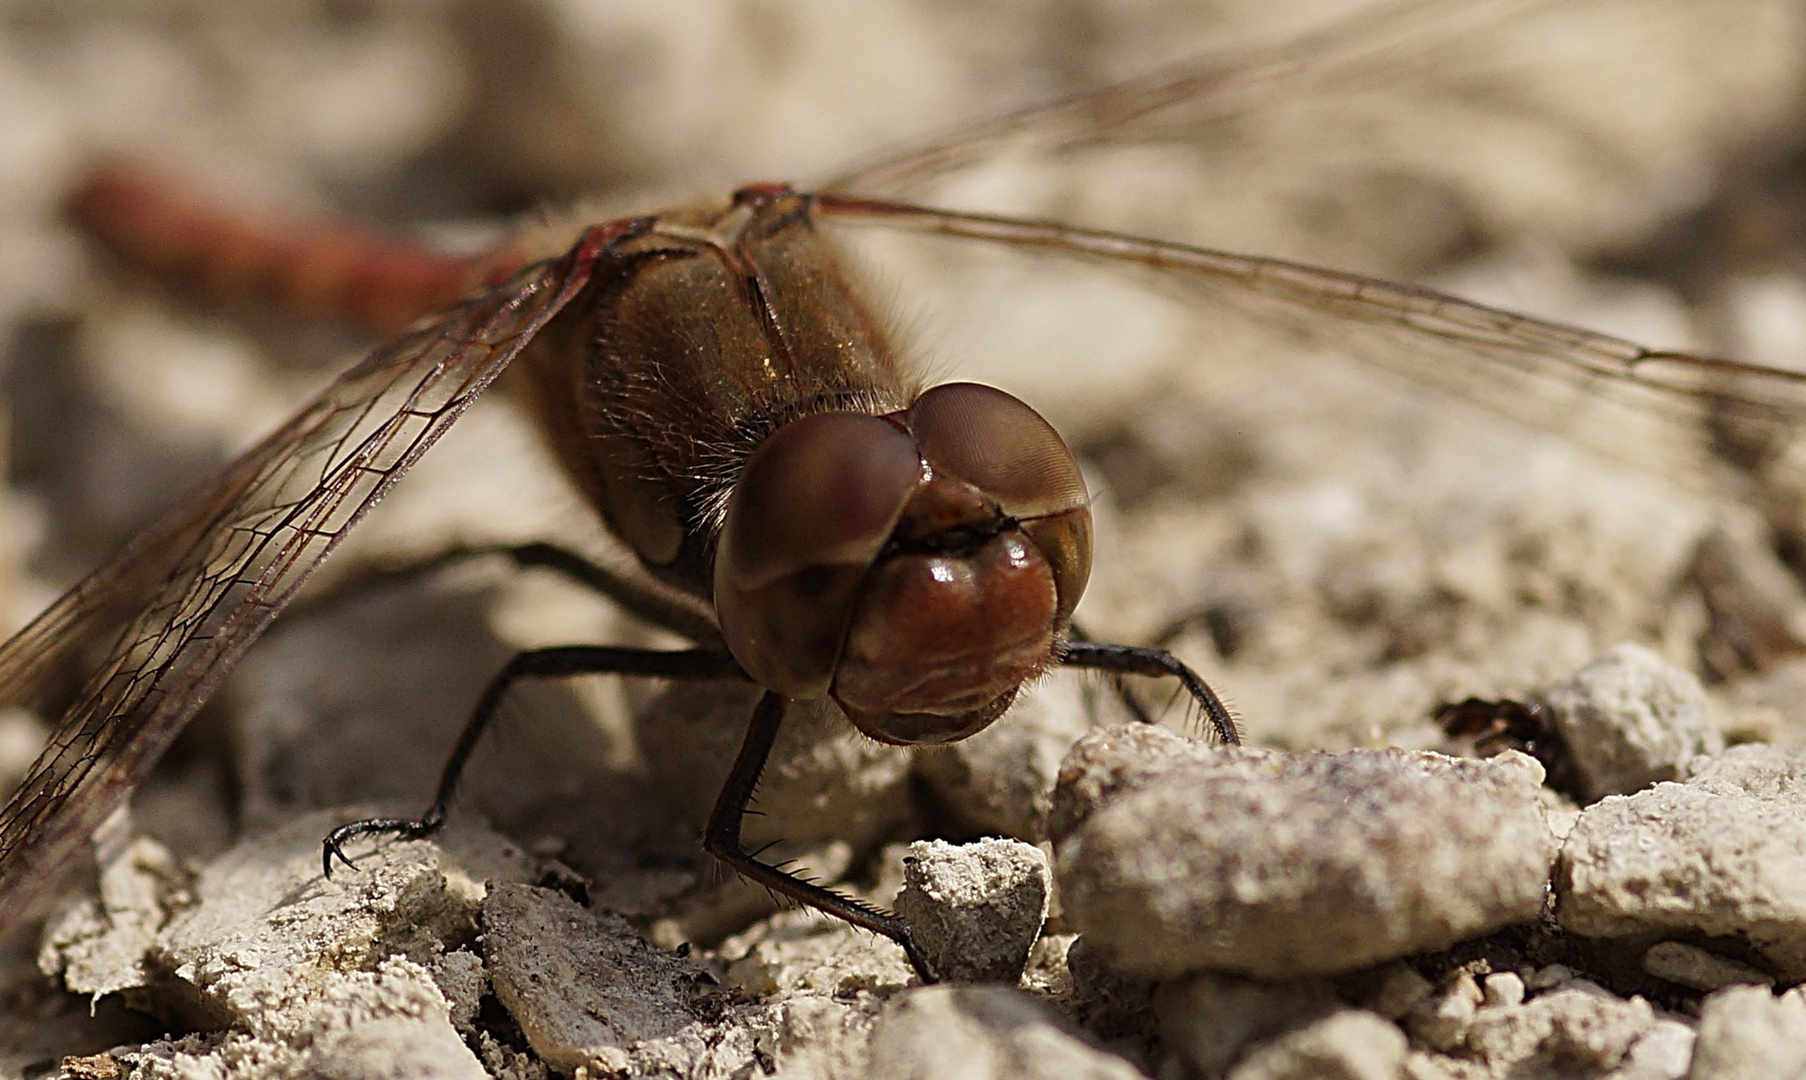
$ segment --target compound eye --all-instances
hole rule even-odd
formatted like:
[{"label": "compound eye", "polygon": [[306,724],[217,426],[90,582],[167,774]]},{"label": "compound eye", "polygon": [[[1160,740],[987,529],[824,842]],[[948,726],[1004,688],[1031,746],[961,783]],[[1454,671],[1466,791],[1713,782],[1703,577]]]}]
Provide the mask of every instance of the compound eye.
[{"label": "compound eye", "polygon": [[1091,564],[1091,526],[1088,495],[1078,463],[1057,431],[1030,406],[1004,391],[971,382],[938,385],[921,395],[908,411],[908,422],[923,457],[937,474],[962,479],[998,503],[1004,513],[1020,521],[1022,531],[1036,544],[1051,568],[1058,596],[1057,621],[1062,628],[1075,609],[1087,583]]},{"label": "compound eye", "polygon": [[1088,506],[1088,496],[1081,472],[1068,447],[1053,427],[1030,406],[1004,391],[975,383],[950,383],[934,387],[920,396],[908,411],[908,423],[924,458],[936,472],[966,481],[997,501],[1006,514],[1019,519],[1045,517]]},{"label": "compound eye", "polygon": [[826,413],[801,418],[778,430],[750,455],[728,503],[713,570],[714,601],[728,647],[745,671],[766,688],[795,699],[826,695],[861,581],[889,538],[911,494],[923,481],[923,464],[910,435],[880,418],[854,413]]}]

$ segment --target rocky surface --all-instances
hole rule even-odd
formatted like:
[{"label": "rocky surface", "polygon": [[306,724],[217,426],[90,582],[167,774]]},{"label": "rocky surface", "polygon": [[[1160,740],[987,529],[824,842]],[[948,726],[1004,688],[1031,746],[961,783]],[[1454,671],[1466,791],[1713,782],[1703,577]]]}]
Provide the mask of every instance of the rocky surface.
[{"label": "rocky surface", "polygon": [[342,818],[329,813],[311,814],[227,852],[178,889],[154,887],[167,881],[159,864],[134,847],[105,869],[110,878],[133,874],[149,885],[129,914],[111,901],[80,906],[64,914],[47,937],[39,965],[75,993],[121,992],[177,1029],[212,1033],[145,1047],[137,1063],[146,1076],[223,1075],[254,1067],[278,1075],[482,1077],[487,1073],[458,1029],[472,1021],[479,911],[487,890],[530,870],[532,860],[492,832],[456,829],[442,845],[402,844],[329,880],[320,877],[320,840]]},{"label": "rocky surface", "polygon": [[[1073,824],[1056,836],[1057,870],[1066,917],[1121,968],[1167,978],[1198,969],[1226,970],[1276,979],[1350,971],[1538,918],[1555,849],[1537,793],[1544,773],[1534,760],[1514,752],[1481,763],[1401,750],[1291,755],[1249,748],[1182,749],[1183,740],[1158,729],[1132,728],[1094,732],[1074,746],[1055,797],[1055,818]],[[1077,790],[1123,785],[1078,807]]]},{"label": "rocky surface", "polygon": [[729,1074],[752,1065],[756,1057],[751,1027],[731,1009],[731,996],[688,949],[674,955],[653,948],[620,916],[594,913],[558,891],[498,883],[485,898],[482,907],[483,955],[495,998],[515,1020],[536,1056],[557,1071],[572,1074],[583,1068],[594,1074]]},{"label": "rocky surface", "polygon": [[[534,682],[509,697],[436,841],[360,845],[352,868],[319,875],[320,833],[351,816],[419,812],[472,700],[512,650],[577,642],[676,643],[563,582],[484,561],[371,583],[360,573],[459,541],[554,539],[625,565],[500,394],[481,400],[360,526],[325,570],[347,588],[296,606],[255,649],[98,844],[101,874],[40,933],[0,954],[0,1077],[840,1076],[1168,1076],[1675,1080],[1781,1076],[1800,1069],[1797,750],[1806,744],[1806,602],[1778,552],[1801,551],[1799,458],[1711,429],[1763,477],[1695,468],[1706,441],[1608,395],[1517,382],[1443,340],[1278,310],[1241,293],[1175,306],[1160,287],[986,248],[846,235],[871,274],[883,318],[933,371],[999,383],[1043,408],[1079,452],[1094,494],[1096,562],[1079,622],[1088,637],[1170,645],[1236,708],[1252,752],[1131,728],[1108,683],[1052,671],[998,724],[962,744],[914,754],[859,739],[831,711],[791,716],[747,829],[768,856],[861,900],[948,919],[939,949],[1010,985],[923,987],[893,944],[776,900],[713,865],[696,840],[751,705],[742,688]],[[274,424],[370,341],[245,302],[174,297],[95,254],[56,208],[94,154],[126,152],[196,181],[201,202],[349,214],[469,251],[523,215],[587,198],[591,216],[637,213],[760,178],[811,181],[880,148],[1217,48],[1223,56],[1343,10],[1333,3],[999,5],[775,0],[750,7],[578,2],[15,0],[0,17],[0,281],[7,485],[0,493],[0,616],[16,626]],[[1409,277],[1638,341],[1787,363],[1806,352],[1795,185],[1804,14],[1793,0],[1483,0],[1346,25],[1308,48],[1221,70],[1182,115],[1114,116],[1108,134],[1042,161],[1032,146],[899,194]],[[1474,753],[1516,747],[1590,779],[1541,791],[1528,757],[1450,761],[1434,706],[1471,697],[1533,702],[1542,694],[1557,725],[1467,743]],[[972,893],[948,880],[1015,888],[1007,950],[970,946]],[[45,737],[44,717],[0,710],[0,773],[17,776]],[[1129,691],[1176,732],[1201,732],[1167,687],[1132,679]],[[1026,851],[996,838],[1060,845],[1049,890]]]},{"label": "rocky surface", "polygon": [[1734,748],[1700,767],[1686,783],[1663,783],[1632,796],[1609,798],[1586,808],[1563,846],[1556,875],[1557,915],[1566,930],[1593,938],[1689,936],[1740,940],[1754,949],[1753,959],[1787,985],[1806,978],[1806,797],[1806,758],[1798,752],[1754,744]]}]

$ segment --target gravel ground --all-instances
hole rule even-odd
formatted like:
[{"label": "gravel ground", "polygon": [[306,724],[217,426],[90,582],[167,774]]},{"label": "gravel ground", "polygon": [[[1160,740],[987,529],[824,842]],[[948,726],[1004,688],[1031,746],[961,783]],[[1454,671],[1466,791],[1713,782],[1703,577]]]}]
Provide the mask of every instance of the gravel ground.
[{"label": "gravel ground", "polygon": [[[370,846],[350,872],[319,877],[319,837],[344,819],[417,809],[464,711],[512,650],[548,644],[661,640],[605,604],[542,578],[482,565],[335,595],[289,615],[251,654],[99,849],[101,873],[0,967],[0,1076],[545,1076],[703,1076],[1766,1077],[1798,1074],[1806,972],[1806,601],[1782,554],[1801,551],[1796,495],[1637,464],[1671,459],[1676,432],[1523,400],[1487,400],[1528,427],[1423,388],[1463,369],[1391,339],[1385,373],[1326,354],[1373,349],[1343,329],[1242,321],[1235,305],[1175,305],[1158,285],[923,242],[858,241],[877,294],[934,371],[998,382],[1043,408],[1080,452],[1097,497],[1097,567],[1079,620],[1098,638],[1168,643],[1234,703],[1251,747],[1213,749],[1178,704],[1159,728],[1124,726],[1098,684],[1056,675],[1033,688],[1002,723],[957,746],[913,755],[865,742],[829,711],[791,717],[749,828],[816,878],[908,912],[970,983],[920,988],[898,949],[718,872],[696,840],[751,704],[739,689],[622,687],[604,679],[522,687],[474,764],[443,842]],[[369,344],[349,329],[174,297],[107,264],[56,216],[58,200],[95,154],[132,154],[250,205],[350,215],[469,249],[541,209],[592,199],[595,215],[651,209],[761,178],[812,180],[859,156],[968,121],[1322,19],[1343,5],[1173,4],[594,4],[573,0],[285,0],[269,3],[14,0],[1,14],[0,299],[11,479],[0,499],[0,618],[20,624]],[[1429,5],[1424,33],[1368,62],[1322,58],[1217,89],[1217,110],[1052,163],[1006,154],[915,194],[932,201],[1049,216],[1410,278],[1647,342],[1791,364],[1806,341],[1797,183],[1806,9],[1774,0]],[[322,576],[464,540],[545,539],[611,552],[507,402],[484,400],[403,482]],[[1434,709],[1470,697],[1518,701],[1505,733],[1446,735]],[[44,724],[0,715],[0,775],[28,765]]]}]

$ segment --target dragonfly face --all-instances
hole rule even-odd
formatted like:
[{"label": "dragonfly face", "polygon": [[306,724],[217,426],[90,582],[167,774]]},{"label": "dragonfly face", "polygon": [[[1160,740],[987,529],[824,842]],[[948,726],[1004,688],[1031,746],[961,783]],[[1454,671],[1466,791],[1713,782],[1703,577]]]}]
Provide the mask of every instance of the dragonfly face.
[{"label": "dragonfly face", "polygon": [[875,418],[855,413],[820,413],[787,425],[753,453],[728,505],[714,576],[715,600],[728,646],[755,681],[798,699],[831,695],[860,730],[883,742],[904,744],[949,742],[972,735],[1003,713],[1024,681],[1046,669],[1069,622],[1090,567],[1090,523],[1082,477],[1069,451],[1048,423],[1018,399],[987,386],[956,383],[932,388],[904,411]]}]

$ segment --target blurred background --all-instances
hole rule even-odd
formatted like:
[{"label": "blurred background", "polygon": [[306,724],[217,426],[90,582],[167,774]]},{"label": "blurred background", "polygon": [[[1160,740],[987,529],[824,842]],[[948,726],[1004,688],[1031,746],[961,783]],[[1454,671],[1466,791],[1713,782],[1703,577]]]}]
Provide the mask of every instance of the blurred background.
[{"label": "blurred background", "polygon": [[[980,5],[904,0],[850,6],[825,0],[277,0],[11,0],[0,17],[0,367],[7,488],[0,500],[0,620],[18,626],[370,345],[353,330],[174,296],[109,264],[58,213],[65,192],[100,155],[147,161],[216,198],[286,216],[343,215],[469,251],[519,222],[581,203],[591,219],[715,197],[751,180],[821,181],[861,161],[1012,110],[1209,56],[1177,106],[1135,117],[1071,113],[980,144],[951,170],[872,187],[921,201],[1064,220],[1416,280],[1643,341],[1784,365],[1806,364],[1805,8],[1795,0],[1610,0],[1410,4],[1057,0]],[[962,249],[877,242],[858,249],[878,296],[932,371],[993,380],[1043,407],[1081,451],[1099,497],[1098,569],[1082,616],[1099,636],[1169,642],[1238,706],[1255,741],[1295,747],[1434,742],[1427,710],[1438,701],[1537,686],[1624,637],[1646,641],[1722,682],[1733,722],[1775,738],[1799,730],[1795,670],[1710,671],[1711,606],[1686,591],[1702,542],[1720,535],[1794,626],[1799,588],[1782,573],[1763,519],[1739,501],[1590,457],[1555,439],[1316,356],[1337,331],[1316,326],[1302,355],[1268,330],[1170,303],[1157,283],[1096,277]],[[214,740],[175,758],[166,811],[140,803],[183,853],[217,852],[242,826],[345,799],[417,799],[475,689],[513,648],[575,640],[647,640],[616,615],[543,584],[482,580],[413,606],[378,607],[278,632],[198,729]],[[365,527],[346,562],[467,539],[552,537],[599,551],[607,546],[506,406],[485,404],[459,426]],[[571,796],[606,801],[585,813],[620,825],[647,789],[644,735],[626,734],[645,692],[528,693],[518,720],[532,732],[471,796],[520,839],[570,835]],[[637,823],[631,859],[596,840],[565,857],[586,873],[694,844],[687,826],[654,817]],[[35,753],[43,724],[17,716],[0,723],[0,773],[17,774]],[[596,768],[526,792],[521,781],[588,753]]]}]

